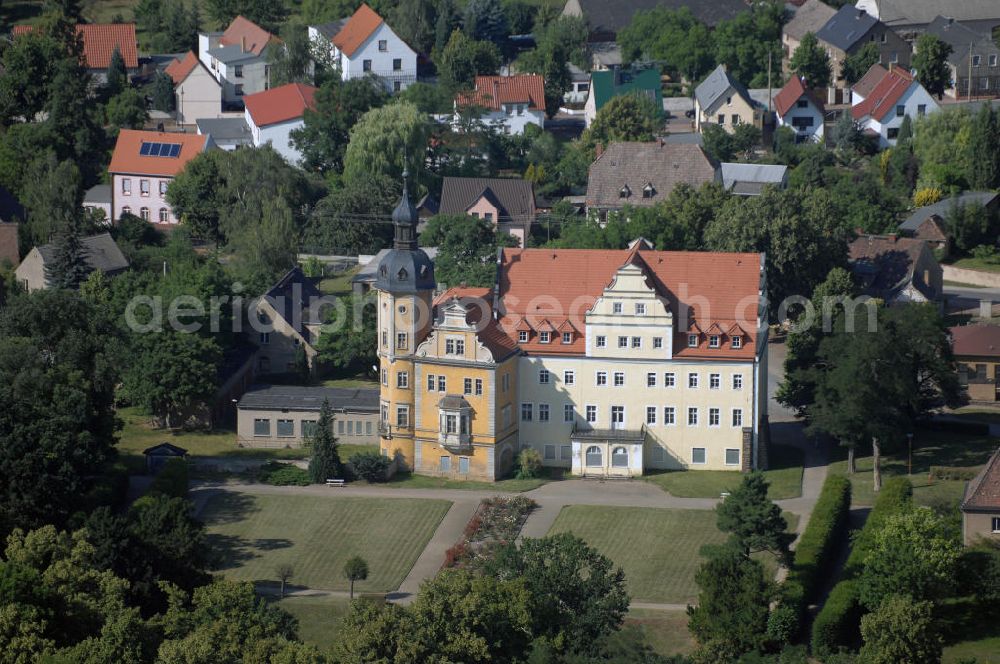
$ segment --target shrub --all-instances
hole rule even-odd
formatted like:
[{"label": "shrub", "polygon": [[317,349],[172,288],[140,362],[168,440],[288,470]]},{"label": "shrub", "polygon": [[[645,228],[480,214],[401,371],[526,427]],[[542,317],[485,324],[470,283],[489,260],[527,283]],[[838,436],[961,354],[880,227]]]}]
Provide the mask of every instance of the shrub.
[{"label": "shrub", "polygon": [[943,199],[943,192],[938,187],[926,187],[921,189],[916,190],[913,195],[913,199],[915,207],[922,207],[934,204]]},{"label": "shrub", "polygon": [[807,606],[817,595],[823,583],[828,577],[838,545],[846,534],[851,500],[851,485],[847,477],[832,475],[826,479],[807,526],[795,549],[793,563],[783,587],[784,604],[795,610],[797,616],[802,617]]},{"label": "shrub", "polygon": [[355,475],[362,478],[371,483],[384,482],[388,479],[387,473],[389,468],[390,463],[388,459],[376,452],[359,452],[350,457],[349,462]]},{"label": "shrub", "polygon": [[863,611],[859,600],[857,584],[852,580],[845,580],[835,586],[813,622],[811,647],[814,655],[822,659],[844,648],[855,650],[861,646],[859,627]]},{"label": "shrub", "polygon": [[308,486],[311,482],[309,473],[305,470],[291,464],[283,463],[275,461],[270,461],[258,468],[257,475],[257,481],[263,483],[280,486],[287,486],[291,485],[300,486]]},{"label": "shrub", "polygon": [[935,480],[953,480],[970,481],[975,478],[979,471],[979,468],[961,467],[935,466],[931,466],[930,471],[930,477]]},{"label": "shrub", "polygon": [[163,467],[153,480],[149,489],[150,494],[158,493],[166,496],[183,498],[187,496],[189,481],[189,470],[187,461],[179,458],[172,458],[167,460]]},{"label": "shrub", "polygon": [[98,507],[105,506],[116,508],[125,504],[129,485],[129,470],[126,464],[120,460],[108,465],[92,487],[83,497],[81,509],[88,512],[92,511]]},{"label": "shrub", "polygon": [[516,473],[517,479],[530,479],[538,477],[541,471],[542,463],[541,456],[538,451],[532,448],[526,448],[519,453],[518,460],[518,469]]}]

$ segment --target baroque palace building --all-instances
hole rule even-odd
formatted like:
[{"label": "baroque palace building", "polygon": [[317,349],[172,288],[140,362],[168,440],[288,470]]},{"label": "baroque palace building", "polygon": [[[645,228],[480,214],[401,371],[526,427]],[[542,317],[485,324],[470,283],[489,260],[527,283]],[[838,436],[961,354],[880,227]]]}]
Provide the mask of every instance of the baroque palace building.
[{"label": "baroque palace building", "polygon": [[648,469],[746,470],[763,465],[767,434],[767,364],[766,287],[763,254],[655,251],[641,238],[627,250],[503,249],[498,253],[496,282],[492,288],[454,287],[436,295],[433,263],[416,244],[417,212],[405,192],[394,214],[395,244],[378,266],[375,286],[378,296],[378,351],[381,377],[380,442],[382,454],[395,459],[397,469],[462,479],[497,480],[512,472],[518,452],[530,446],[540,453],[544,464],[584,476],[636,476]]}]

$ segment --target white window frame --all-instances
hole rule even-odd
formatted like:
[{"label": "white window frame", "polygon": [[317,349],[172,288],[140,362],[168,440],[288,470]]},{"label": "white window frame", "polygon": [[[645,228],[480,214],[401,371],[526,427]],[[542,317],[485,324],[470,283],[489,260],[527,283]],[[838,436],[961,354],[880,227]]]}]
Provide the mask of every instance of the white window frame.
[{"label": "white window frame", "polygon": [[585,420],[587,423],[594,424],[598,422],[598,410],[597,405],[591,404],[585,405]]},{"label": "white window frame", "polygon": [[596,348],[606,348],[606,335],[597,335],[595,343]]},{"label": "white window frame", "polygon": [[672,406],[664,406],[663,415],[663,426],[676,426],[676,408]]},{"label": "white window frame", "polygon": [[646,381],[647,387],[657,387],[657,372],[647,372]]},{"label": "white window frame", "polygon": [[676,387],[676,376],[675,372],[664,372],[664,387],[672,389]]},{"label": "white window frame", "polygon": [[653,337],[652,339],[653,349],[661,349],[663,346],[663,337]]},{"label": "white window frame", "polygon": [[618,349],[627,349],[629,340],[628,336],[618,336]]},{"label": "white window frame", "polygon": [[699,374],[695,372],[688,372],[688,378],[687,385],[689,389],[698,389],[699,385]]},{"label": "white window frame", "polygon": [[[731,412],[731,426],[735,428],[743,428],[743,408],[733,408]],[[739,421],[737,423],[737,417]]]},{"label": "white window frame", "polygon": [[742,335],[734,335],[731,339],[731,349],[742,349]]},{"label": "white window frame", "polygon": [[625,372],[614,372],[613,377],[613,387],[625,387]]},{"label": "white window frame", "polygon": [[550,407],[548,403],[538,403],[538,422],[543,422],[548,423],[550,420]]},{"label": "white window frame", "polygon": [[565,370],[563,374],[563,381],[565,385],[575,385],[575,370]]},{"label": "white window frame", "polygon": [[[740,457],[741,453],[739,448],[726,448],[724,451],[724,462],[726,466],[740,466]],[[737,456],[737,462],[729,462],[729,452],[736,452]]]},{"label": "white window frame", "polygon": [[720,339],[719,335],[709,335],[709,348],[716,349],[720,347]]},{"label": "white window frame", "polygon": [[634,349],[641,349],[642,345],[642,338],[639,336],[631,336],[631,342],[630,346]]},{"label": "white window frame", "polygon": [[550,343],[550,333],[546,331],[539,332],[539,343],[546,344]]},{"label": "white window frame", "polygon": [[618,301],[612,303],[612,314],[623,314],[623,303]]},{"label": "white window frame", "polygon": [[719,428],[721,425],[721,409],[716,407],[710,407],[708,411],[708,426],[712,428]]},{"label": "white window frame", "polygon": [[644,316],[646,313],[646,303],[636,302],[635,305],[635,316]]},{"label": "white window frame", "polygon": [[732,379],[732,390],[742,390],[743,384],[743,374],[733,374]]},{"label": "white window frame", "polygon": [[710,373],[709,378],[709,389],[717,390],[721,388],[721,374],[717,373]]},{"label": "white window frame", "polygon": [[573,404],[564,404],[564,416],[563,423],[571,423],[575,421],[575,410]]},{"label": "white window frame", "polygon": [[606,387],[608,384],[608,371],[597,371],[595,375],[595,386],[600,387]]},{"label": "white window frame", "polygon": [[687,413],[687,426],[691,427],[695,427],[699,426],[699,411],[698,407],[689,407]]},{"label": "white window frame", "polygon": [[551,376],[550,372],[546,369],[540,369],[538,372],[538,384],[549,384]]},{"label": "white window frame", "polygon": [[528,333],[529,332],[521,330],[523,331],[519,331],[519,343],[524,343],[528,342]]},{"label": "white window frame", "polygon": [[[703,447],[692,447],[691,450],[691,465],[703,465],[707,464],[707,449]],[[702,461],[695,461],[695,454],[696,450],[700,450],[702,455]]]},{"label": "white window frame", "polygon": [[646,405],[646,411],[645,421],[647,425],[657,425],[657,414],[658,406],[652,406]]},{"label": "white window frame", "polygon": [[692,348],[696,348],[698,345],[698,334],[688,334],[687,347]]},{"label": "white window frame", "polygon": [[534,404],[531,402],[521,402],[520,415],[520,421],[525,422],[532,422],[534,418]]}]

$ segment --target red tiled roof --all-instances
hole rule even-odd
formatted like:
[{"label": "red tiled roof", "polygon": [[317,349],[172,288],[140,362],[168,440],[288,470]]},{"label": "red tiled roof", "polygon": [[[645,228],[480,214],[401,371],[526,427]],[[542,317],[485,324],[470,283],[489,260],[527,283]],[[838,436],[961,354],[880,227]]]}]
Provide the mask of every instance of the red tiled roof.
[{"label": "red tiled roof", "polygon": [[198,64],[199,60],[193,51],[188,51],[183,60],[175,59],[165,68],[165,73],[170,76],[176,86],[184,80]]},{"label": "red tiled roof", "polygon": [[260,127],[278,123],[302,117],[306,108],[315,109],[315,103],[314,98],[317,88],[299,83],[292,83],[250,95],[244,96],[244,104],[256,126]]},{"label": "red tiled roof", "polygon": [[[108,170],[111,173],[135,174],[173,177],[182,170],[186,163],[205,150],[209,136],[205,135],[121,129],[119,134]],[[142,142],[180,144],[178,157],[142,156],[140,151]]]},{"label": "red tiled roof", "polygon": [[[502,252],[499,283],[501,308],[500,324],[513,341],[524,318],[535,328],[544,321],[558,328],[568,319],[576,322],[576,329],[583,329],[584,316],[611,281],[620,267],[632,260],[646,272],[654,288],[672,304],[677,338],[673,345],[675,357],[710,359],[751,359],[755,353],[757,303],[759,290],[761,255],[756,253],[670,252],[645,249],[632,250],[532,249],[505,248]],[[686,330],[681,330],[678,307],[686,307],[691,314],[689,321],[696,319],[706,328],[715,323],[725,330],[740,322],[747,331],[740,349],[732,349],[727,342],[717,349],[708,349],[705,338],[695,349],[686,346]],[[562,344],[560,339],[541,345],[533,334],[520,348],[528,353],[578,355],[586,353],[584,335],[575,335],[571,344]]]},{"label": "red tiled roof", "polygon": [[236,16],[220,38],[220,44],[225,46],[236,45],[244,46],[245,52],[251,52],[255,55],[260,55],[264,49],[272,40],[279,41],[272,34],[242,16]]},{"label": "red tiled roof", "polygon": [[384,21],[379,15],[366,4],[362,4],[337,34],[332,39],[333,44],[343,53],[350,58],[356,51],[375,31]]},{"label": "red tiled roof", "polygon": [[820,101],[806,89],[800,77],[793,75],[790,79],[774,98],[775,109],[779,117],[783,116],[794,107],[796,103],[802,96],[806,96],[822,113],[824,106]]},{"label": "red tiled roof", "polygon": [[852,91],[861,96],[867,98],[882,79],[889,71],[880,64],[876,63],[869,69],[861,79],[852,86]]},{"label": "red tiled roof", "polygon": [[469,324],[477,325],[485,315],[490,320],[476,333],[479,339],[494,356],[495,360],[499,361],[517,351],[518,346],[500,327],[497,322],[493,320],[492,311],[492,289],[479,287],[453,287],[436,297],[433,304],[436,307],[456,299],[467,307],[467,314],[466,319]]},{"label": "red tiled roof", "polygon": [[984,468],[968,486],[961,507],[962,511],[986,511],[991,512],[1000,510],[1000,448],[991,457]]},{"label": "red tiled roof", "polygon": [[[138,69],[137,42],[134,23],[111,23],[109,24],[78,24],[76,28],[83,45],[84,61],[88,69],[105,69],[109,66],[114,50],[118,48],[127,69]],[[33,31],[33,26],[20,25],[12,28],[12,36],[16,37]]]},{"label": "red tiled roof", "polygon": [[495,110],[502,110],[502,104],[519,103],[528,103],[531,110],[544,110],[545,106],[544,91],[544,80],[542,76],[535,74],[522,74],[511,76],[476,76],[474,93],[460,94],[456,100],[459,105],[473,105]]},{"label": "red tiled roof", "polygon": [[955,356],[1000,357],[1000,326],[988,325],[966,325],[949,328],[952,340],[953,351]]},{"label": "red tiled roof", "polygon": [[902,96],[914,83],[912,75],[903,68],[894,67],[885,74],[872,91],[862,102],[852,107],[851,112],[855,120],[860,120],[868,116],[880,121],[893,110],[896,104]]}]

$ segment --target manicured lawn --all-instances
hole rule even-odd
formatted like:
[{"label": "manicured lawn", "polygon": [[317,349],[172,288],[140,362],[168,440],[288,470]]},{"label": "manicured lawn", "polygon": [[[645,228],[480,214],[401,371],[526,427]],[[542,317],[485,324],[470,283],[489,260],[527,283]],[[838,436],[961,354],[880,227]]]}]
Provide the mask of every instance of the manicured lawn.
[{"label": "manicured lawn", "polygon": [[[921,430],[914,436],[913,473],[910,478],[914,486],[914,498],[917,503],[925,505],[957,504],[963,494],[965,482],[960,480],[942,481],[928,479],[930,466],[976,467],[984,464],[1000,442],[997,438],[973,436],[945,431],[929,431]],[[870,454],[856,458],[857,473],[849,477],[852,483],[852,502],[856,505],[872,505],[874,500],[872,476],[872,458]],[[905,438],[896,447],[893,454],[883,454],[882,467],[883,481],[889,477],[907,474],[907,444]],[[830,471],[847,475],[846,458],[830,463]],[[846,457],[846,451],[841,449],[836,452],[842,457]]]},{"label": "manicured lawn", "polygon": [[991,272],[996,272],[1000,271],[1000,264],[992,260],[985,260],[972,257],[968,257],[957,260],[950,264],[954,267],[973,270],[977,270]]},{"label": "manicured lawn", "polygon": [[[680,497],[705,498],[718,498],[722,492],[732,491],[740,482],[742,476],[739,472],[725,471],[680,470],[682,471],[652,471],[642,478],[655,484],[672,495]],[[801,450],[786,446],[774,446],[771,450],[771,470],[764,472],[770,482],[769,497],[773,500],[777,500],[799,497],[801,493],[803,458]]]},{"label": "manicured lawn", "polygon": [[715,528],[715,512],[706,510],[679,510],[652,508],[636,508],[575,505],[564,507],[549,533],[571,532],[585,540],[623,568],[633,600],[683,604],[696,601],[698,590],[694,576],[703,559],[698,552],[704,544],[721,544],[726,537]]},{"label": "manicured lawn", "polygon": [[207,456],[211,457],[229,455],[256,458],[283,458],[292,459],[307,457],[308,451],[300,448],[258,449],[256,448],[236,448],[236,437],[234,431],[226,429],[216,429],[212,431],[194,431],[174,432],[164,429],[154,429],[149,424],[149,418],[133,408],[123,408],[118,413],[124,423],[118,446],[119,451],[126,455],[140,455],[144,449],[163,442],[168,442],[187,449],[192,456]]},{"label": "manicured lawn", "polygon": [[946,664],[956,664],[974,660],[979,664],[1000,664],[1000,607],[996,607],[991,611],[969,598],[961,598],[946,601],[939,609],[940,614],[939,626],[943,631],[946,645],[942,661]]},{"label": "manicured lawn", "polygon": [[358,554],[367,560],[370,571],[368,580],[356,584],[355,591],[387,592],[396,589],[410,570],[451,505],[449,501],[358,498],[330,498],[288,495],[255,495],[227,492],[211,498],[202,514],[213,548],[221,554],[223,562],[219,569],[225,576],[239,580],[275,582],[275,565],[289,563],[295,568],[291,585],[334,590],[347,590],[350,586],[341,574],[345,561]]},{"label": "manicured lawn", "polygon": [[550,481],[546,476],[532,479],[505,479],[494,482],[453,480],[442,478],[418,475],[403,472],[397,474],[387,483],[377,485],[393,488],[420,489],[453,489],[476,490],[490,490],[500,492],[523,492],[532,490]]},{"label": "manicured lawn", "polygon": [[360,268],[356,268],[335,276],[323,279],[319,282],[318,287],[323,294],[330,295],[343,295],[352,293],[352,285],[351,280]]},{"label": "manicured lawn", "polygon": [[668,657],[674,655],[688,654],[693,651],[696,644],[688,629],[688,619],[685,611],[631,609],[624,622],[626,626],[634,626],[640,630],[645,640],[657,654]]},{"label": "manicured lawn", "polygon": [[952,287],[961,288],[984,288],[983,286],[976,284],[971,284],[958,281],[943,280],[943,285]]},{"label": "manicured lawn", "polygon": [[313,645],[327,652],[336,641],[339,632],[340,622],[349,609],[349,600],[341,597],[317,596],[306,596],[304,597],[286,597],[280,600],[274,599],[273,603],[299,620],[298,636],[303,642]]},{"label": "manicured lawn", "polygon": [[343,388],[360,388],[379,389],[379,385],[377,381],[361,376],[356,377],[342,377],[323,380],[320,384],[324,387]]}]

